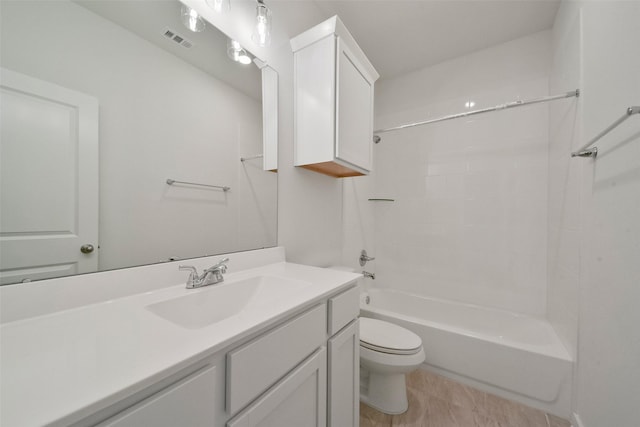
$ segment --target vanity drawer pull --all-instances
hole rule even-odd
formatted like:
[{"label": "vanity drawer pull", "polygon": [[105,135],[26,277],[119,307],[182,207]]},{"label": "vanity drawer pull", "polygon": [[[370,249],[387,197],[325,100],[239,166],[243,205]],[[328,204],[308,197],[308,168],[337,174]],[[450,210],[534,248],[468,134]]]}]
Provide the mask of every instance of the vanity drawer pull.
[{"label": "vanity drawer pull", "polygon": [[246,405],[278,381],[315,350],[322,345],[326,338],[326,304],[322,304],[306,312],[294,319],[227,354],[227,367],[226,408],[229,414],[233,414]]}]

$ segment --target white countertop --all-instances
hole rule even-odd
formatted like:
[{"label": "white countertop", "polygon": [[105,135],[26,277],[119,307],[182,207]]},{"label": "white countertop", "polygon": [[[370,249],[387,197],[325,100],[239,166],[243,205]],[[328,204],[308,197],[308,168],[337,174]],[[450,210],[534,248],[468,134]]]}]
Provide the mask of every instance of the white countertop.
[{"label": "white countertop", "polygon": [[154,314],[145,307],[153,303],[196,292],[204,292],[207,288],[187,290],[183,284],[3,324],[0,328],[0,426],[19,426],[68,425],[107,407],[201,359],[219,351],[236,341],[278,322],[293,313],[310,306],[329,295],[349,286],[359,275],[351,273],[280,262],[265,266],[225,275],[225,282],[231,282],[258,275],[267,275],[299,280],[310,284],[282,299],[272,300],[268,304],[251,306],[232,317],[199,329],[186,329]]}]

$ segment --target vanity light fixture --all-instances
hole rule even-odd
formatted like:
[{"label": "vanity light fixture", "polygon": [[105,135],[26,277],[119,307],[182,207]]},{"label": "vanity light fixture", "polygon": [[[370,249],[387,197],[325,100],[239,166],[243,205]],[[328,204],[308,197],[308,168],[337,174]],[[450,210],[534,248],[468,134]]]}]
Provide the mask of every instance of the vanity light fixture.
[{"label": "vanity light fixture", "polygon": [[232,39],[229,39],[227,45],[227,53],[229,58],[244,65],[249,65],[252,61],[250,56],[240,44],[240,43]]},{"label": "vanity light fixture", "polygon": [[473,101],[468,101],[465,103],[465,107],[467,108],[471,108],[475,106],[475,102]]},{"label": "vanity light fixture", "polygon": [[220,13],[225,13],[229,11],[230,9],[230,0],[206,0],[207,5],[212,8],[215,12]]},{"label": "vanity light fixture", "polygon": [[269,46],[271,42],[271,10],[265,5],[263,0],[257,0],[258,4],[256,10],[256,26],[251,39],[258,45],[262,47]]},{"label": "vanity light fixture", "polygon": [[199,15],[197,11],[183,4],[181,12],[181,16],[183,24],[190,30],[194,32],[202,32],[205,27],[205,22],[203,18]]}]

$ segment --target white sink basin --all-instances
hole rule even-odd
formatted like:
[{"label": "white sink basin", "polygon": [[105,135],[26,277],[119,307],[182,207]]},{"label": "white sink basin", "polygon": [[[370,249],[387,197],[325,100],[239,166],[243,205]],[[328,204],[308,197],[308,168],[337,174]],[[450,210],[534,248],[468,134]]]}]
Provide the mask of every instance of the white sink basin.
[{"label": "white sink basin", "polygon": [[156,315],[182,327],[190,329],[198,329],[224,320],[240,313],[250,308],[261,306],[285,297],[310,285],[308,282],[282,278],[274,276],[257,276],[246,279],[221,283],[193,290],[189,294],[149,305],[146,308]]}]

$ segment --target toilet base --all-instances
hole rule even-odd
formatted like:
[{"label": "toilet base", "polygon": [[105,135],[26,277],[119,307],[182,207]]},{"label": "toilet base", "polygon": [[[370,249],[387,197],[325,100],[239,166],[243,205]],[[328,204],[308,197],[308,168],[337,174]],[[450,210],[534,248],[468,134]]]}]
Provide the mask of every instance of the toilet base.
[{"label": "toilet base", "polygon": [[361,384],[361,388],[360,401],[373,408],[379,411],[387,414],[396,415],[406,412],[408,408],[408,402],[406,388],[405,374],[377,374],[369,371],[363,373],[361,369],[361,375],[364,374]]}]

